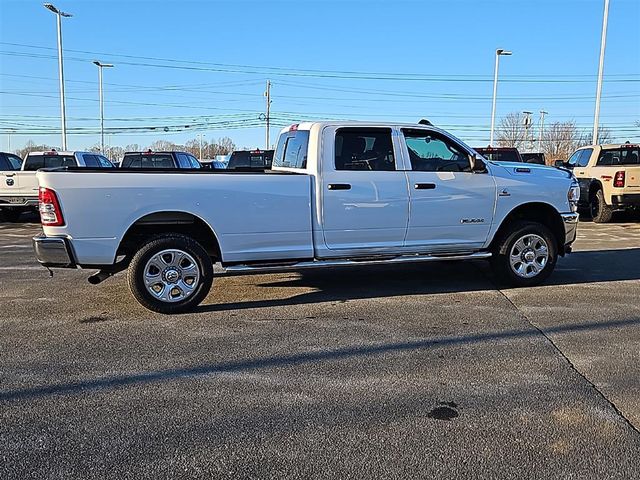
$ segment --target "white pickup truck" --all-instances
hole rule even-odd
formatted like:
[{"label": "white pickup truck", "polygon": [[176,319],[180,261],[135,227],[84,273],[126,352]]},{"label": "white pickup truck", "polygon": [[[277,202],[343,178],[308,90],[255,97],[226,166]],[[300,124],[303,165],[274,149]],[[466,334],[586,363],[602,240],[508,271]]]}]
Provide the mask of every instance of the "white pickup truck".
[{"label": "white pickup truck", "polygon": [[142,171],[121,169],[101,172],[83,169],[39,170],[41,218],[45,235],[33,238],[37,258],[44,266],[100,269],[88,280],[95,284],[128,267],[128,283],[135,298],[146,308],[163,313],[175,313],[194,308],[207,296],[213,281],[213,262],[220,262],[227,272],[255,272],[293,270],[314,267],[431,261],[489,259],[500,278],[520,287],[538,284],[553,271],[557,258],[569,252],[577,234],[579,186],[569,170],[521,163],[495,163],[485,160],[460,141],[440,129],[422,125],[319,122],[294,125],[281,131],[271,171],[227,172],[223,170]]},{"label": "white pickup truck", "polygon": [[91,152],[60,152],[54,150],[42,152],[30,152],[26,157],[19,170],[0,170],[0,212],[5,219],[15,222],[23,211],[36,210],[38,203],[38,182],[36,176],[36,171],[41,168],[50,168],[72,166],[103,168],[111,168],[115,167],[106,158],[99,154]]}]

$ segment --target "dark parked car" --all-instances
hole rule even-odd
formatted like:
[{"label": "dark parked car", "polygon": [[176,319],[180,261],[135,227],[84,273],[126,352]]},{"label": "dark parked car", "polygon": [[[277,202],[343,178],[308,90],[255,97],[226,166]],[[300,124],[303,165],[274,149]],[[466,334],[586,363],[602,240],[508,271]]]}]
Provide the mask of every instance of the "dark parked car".
[{"label": "dark parked car", "polygon": [[231,170],[236,169],[270,169],[272,164],[274,151],[272,150],[261,150],[244,151],[234,151],[231,155],[227,168]]},{"label": "dark parked car", "polygon": [[0,152],[0,171],[16,171],[21,169],[22,159],[14,154],[10,153]]},{"label": "dark parked car", "polygon": [[533,153],[534,152],[530,152],[528,153],[522,153],[521,156],[523,159],[525,163],[530,163],[544,165],[546,164],[546,161],[544,153],[539,152]]},{"label": "dark parked car", "polygon": [[494,147],[489,146],[485,147],[478,147],[474,149],[488,160],[499,162],[518,162],[522,163],[523,159],[519,152],[516,148],[510,147]]},{"label": "dark parked car", "polygon": [[194,156],[186,152],[167,151],[161,152],[154,152],[150,150],[144,152],[126,152],[120,164],[120,168],[151,169],[199,169],[203,167]]}]

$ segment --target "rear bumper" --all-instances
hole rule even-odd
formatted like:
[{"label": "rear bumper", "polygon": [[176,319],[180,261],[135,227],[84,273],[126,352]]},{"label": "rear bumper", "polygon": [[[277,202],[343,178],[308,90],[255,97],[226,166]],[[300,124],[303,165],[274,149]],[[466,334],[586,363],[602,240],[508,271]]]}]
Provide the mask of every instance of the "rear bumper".
[{"label": "rear bumper", "polygon": [[567,249],[576,239],[579,216],[578,213],[563,213],[561,215],[563,222],[565,233],[565,251],[569,251],[571,249]]},{"label": "rear bumper", "polygon": [[67,240],[63,238],[40,236],[35,236],[32,240],[34,251],[37,259],[39,263],[46,267],[75,268],[76,265],[71,248]]},{"label": "rear bumper", "polygon": [[640,194],[623,194],[621,195],[612,195],[612,205],[619,207],[636,206],[640,206]]},{"label": "rear bumper", "polygon": [[0,197],[0,208],[13,207],[31,207],[35,209],[38,207],[39,200],[37,196],[25,196],[17,195],[15,196],[10,196]]}]

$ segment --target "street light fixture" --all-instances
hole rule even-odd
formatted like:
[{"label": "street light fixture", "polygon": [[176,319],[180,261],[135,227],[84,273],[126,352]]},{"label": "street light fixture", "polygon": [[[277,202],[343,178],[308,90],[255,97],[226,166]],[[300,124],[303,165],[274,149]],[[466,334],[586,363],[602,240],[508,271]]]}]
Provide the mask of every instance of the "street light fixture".
[{"label": "street light fixture", "polygon": [[496,56],[495,61],[494,79],[493,90],[492,112],[491,117],[490,145],[493,145],[494,136],[495,118],[497,88],[498,77],[499,63],[499,56],[511,56],[513,52],[502,49],[497,49],[495,53]]},{"label": "street light fixture", "polygon": [[111,68],[115,66],[112,64],[106,64],[96,60],[92,63],[98,66],[99,74],[99,92],[100,114],[101,143],[101,153],[105,154],[104,153],[104,111],[103,88],[103,68]]},{"label": "street light fixture", "polygon": [[60,89],[61,117],[62,150],[64,151],[67,149],[66,136],[66,121],[65,104],[64,81],[63,61],[62,44],[61,17],[72,17],[72,15],[58,9],[50,3],[45,3],[44,7],[56,14],[57,20],[57,32],[58,54],[59,77]]}]

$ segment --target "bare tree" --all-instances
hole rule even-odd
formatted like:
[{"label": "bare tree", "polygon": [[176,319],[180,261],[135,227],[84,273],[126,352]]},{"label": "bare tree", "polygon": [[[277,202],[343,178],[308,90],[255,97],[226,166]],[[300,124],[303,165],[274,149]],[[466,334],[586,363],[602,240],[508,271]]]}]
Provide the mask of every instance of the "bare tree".
[{"label": "bare tree", "polygon": [[524,148],[526,139],[524,121],[525,118],[523,114],[519,112],[512,112],[501,119],[500,124],[497,130],[497,137],[498,145],[502,147],[507,147]]},{"label": "bare tree", "polygon": [[222,137],[216,141],[211,144],[208,153],[209,157],[212,158],[216,155],[226,155],[231,153],[236,150],[236,146],[232,139],[228,137]]},{"label": "bare tree", "polygon": [[[587,145],[591,145],[593,140],[591,130],[584,130],[578,137],[576,141],[576,148]],[[598,140],[599,144],[606,144],[612,142],[612,137],[611,132],[608,128],[604,127],[598,127]]]},{"label": "bare tree", "polygon": [[140,145],[136,143],[137,144],[129,144],[124,147],[124,151],[129,152],[131,152],[140,151],[141,149]]},{"label": "bare tree", "polygon": [[156,151],[170,151],[179,150],[178,146],[174,143],[166,140],[157,140],[149,145],[149,149]]},{"label": "bare tree", "polygon": [[36,151],[50,151],[53,147],[47,145],[41,144],[43,145],[37,145],[33,140],[28,140],[23,148],[15,150],[16,155],[17,155],[21,158],[25,158],[28,153]]},{"label": "bare tree", "polygon": [[579,139],[579,134],[573,121],[556,122],[546,127],[543,136],[542,149],[545,154],[546,160],[550,165],[556,160],[567,160],[577,147]]}]

